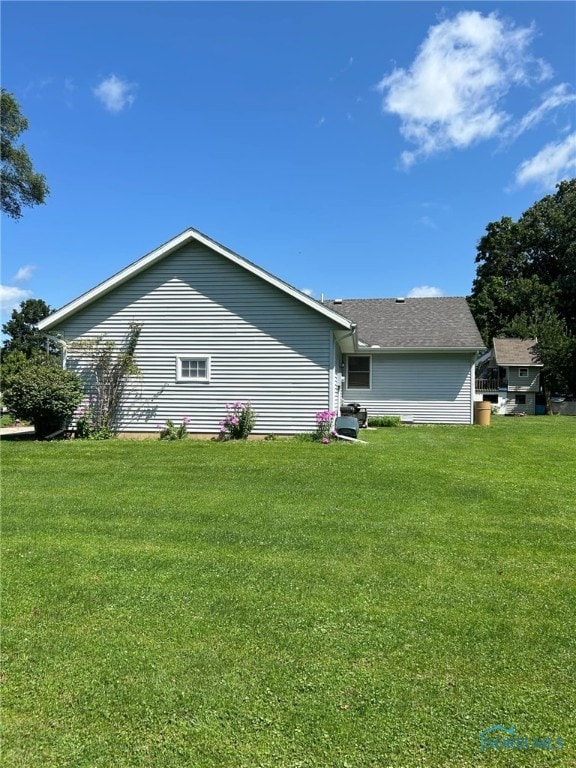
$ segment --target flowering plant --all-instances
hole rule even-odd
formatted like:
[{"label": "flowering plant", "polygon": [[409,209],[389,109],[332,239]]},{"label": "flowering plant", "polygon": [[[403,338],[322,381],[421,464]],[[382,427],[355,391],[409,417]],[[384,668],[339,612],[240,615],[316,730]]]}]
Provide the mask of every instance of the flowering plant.
[{"label": "flowering plant", "polygon": [[171,419],[167,420],[163,428],[159,424],[160,432],[160,440],[181,440],[187,438],[187,426],[190,421],[189,417],[184,417],[181,425],[177,427]]},{"label": "flowering plant", "polygon": [[74,415],[76,422],[76,428],[75,433],[77,438],[82,439],[90,439],[95,440],[110,439],[113,435],[112,431],[99,417],[98,409],[90,398],[85,398],[77,409]]},{"label": "flowering plant", "polygon": [[246,439],[253,429],[256,421],[255,414],[250,403],[235,402],[226,404],[226,415],[224,419],[219,422],[220,428],[219,438],[222,440],[231,440]]},{"label": "flowering plant", "polygon": [[336,415],[336,411],[325,410],[317,413],[316,416],[316,430],[312,438],[325,444],[330,442],[331,429],[332,421]]}]

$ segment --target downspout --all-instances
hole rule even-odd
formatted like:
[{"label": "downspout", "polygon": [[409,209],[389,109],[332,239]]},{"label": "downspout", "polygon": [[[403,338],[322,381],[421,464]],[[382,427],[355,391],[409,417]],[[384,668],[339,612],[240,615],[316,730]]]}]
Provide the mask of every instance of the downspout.
[{"label": "downspout", "polygon": [[331,329],[330,334],[330,346],[329,369],[329,395],[328,410],[331,411],[335,410],[335,400],[334,396],[337,383],[336,379],[337,375],[335,368],[335,338],[334,333]]},{"label": "downspout", "polygon": [[[65,340],[58,336],[50,334],[46,334],[46,340],[47,346],[50,341],[61,346],[62,350],[62,358],[61,360],[63,369],[66,369],[67,355],[68,344]],[[48,353],[48,347],[47,350]]]},{"label": "downspout", "polygon": [[362,440],[360,439],[338,434],[339,433],[333,432],[332,436],[339,439],[352,442],[359,443],[367,444],[367,441]]},{"label": "downspout", "polygon": [[[340,367],[338,374],[340,377],[338,388],[337,402],[335,404],[335,408],[329,408],[332,410],[338,415],[340,411],[342,400],[343,384],[344,376]],[[352,336],[354,339],[354,350],[357,351],[357,337],[356,333],[357,329],[357,324],[351,322],[351,328],[350,332],[344,335],[338,342],[340,347],[340,342]],[[330,428],[333,429],[334,425],[334,420]],[[332,347],[334,347],[334,335],[333,338],[333,343]],[[344,362],[342,358],[342,364]],[[342,355],[342,351],[340,350]]]}]

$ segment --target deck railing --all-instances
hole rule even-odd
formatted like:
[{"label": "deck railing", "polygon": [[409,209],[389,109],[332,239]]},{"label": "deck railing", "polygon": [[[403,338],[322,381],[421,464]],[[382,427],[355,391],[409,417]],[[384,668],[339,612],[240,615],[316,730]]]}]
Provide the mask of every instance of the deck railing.
[{"label": "deck railing", "polygon": [[507,379],[502,379],[494,378],[478,378],[475,383],[476,391],[480,392],[497,391],[501,388],[505,388],[507,385]]}]

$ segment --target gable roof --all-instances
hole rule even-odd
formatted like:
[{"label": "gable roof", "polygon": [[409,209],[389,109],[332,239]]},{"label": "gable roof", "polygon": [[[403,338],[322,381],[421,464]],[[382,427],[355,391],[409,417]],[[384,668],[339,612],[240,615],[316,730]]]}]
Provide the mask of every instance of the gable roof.
[{"label": "gable roof", "polygon": [[347,299],[326,302],[358,326],[358,339],[368,347],[402,350],[463,350],[477,351],[485,348],[484,344],[465,298],[461,297],[436,297],[430,298],[386,299]]},{"label": "gable roof", "polygon": [[196,242],[202,244],[304,304],[335,322],[346,330],[353,330],[351,322],[328,306],[319,302],[251,262],[195,229],[189,228],[183,232],[75,299],[38,323],[38,329],[45,330],[53,327],[63,320],[130,279],[190,242]]},{"label": "gable roof", "polygon": [[504,367],[512,365],[542,367],[542,364],[538,358],[536,353],[537,339],[501,338],[494,338],[493,342],[495,362],[499,366]]}]

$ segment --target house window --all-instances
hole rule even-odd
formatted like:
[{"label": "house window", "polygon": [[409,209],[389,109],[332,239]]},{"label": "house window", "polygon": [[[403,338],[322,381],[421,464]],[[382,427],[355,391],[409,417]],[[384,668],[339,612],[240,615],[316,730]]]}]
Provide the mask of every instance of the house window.
[{"label": "house window", "polygon": [[516,394],[515,397],[515,401],[516,405],[526,405],[526,395],[524,394]]},{"label": "house window", "polygon": [[524,367],[520,367],[518,373],[519,377],[527,378],[528,376],[528,368]]},{"label": "house window", "polygon": [[349,356],[347,359],[347,389],[370,389],[371,385],[371,360],[370,356]]},{"label": "house window", "polygon": [[177,381],[202,382],[206,382],[210,380],[210,357],[199,357],[177,356],[176,361],[176,375]]}]

